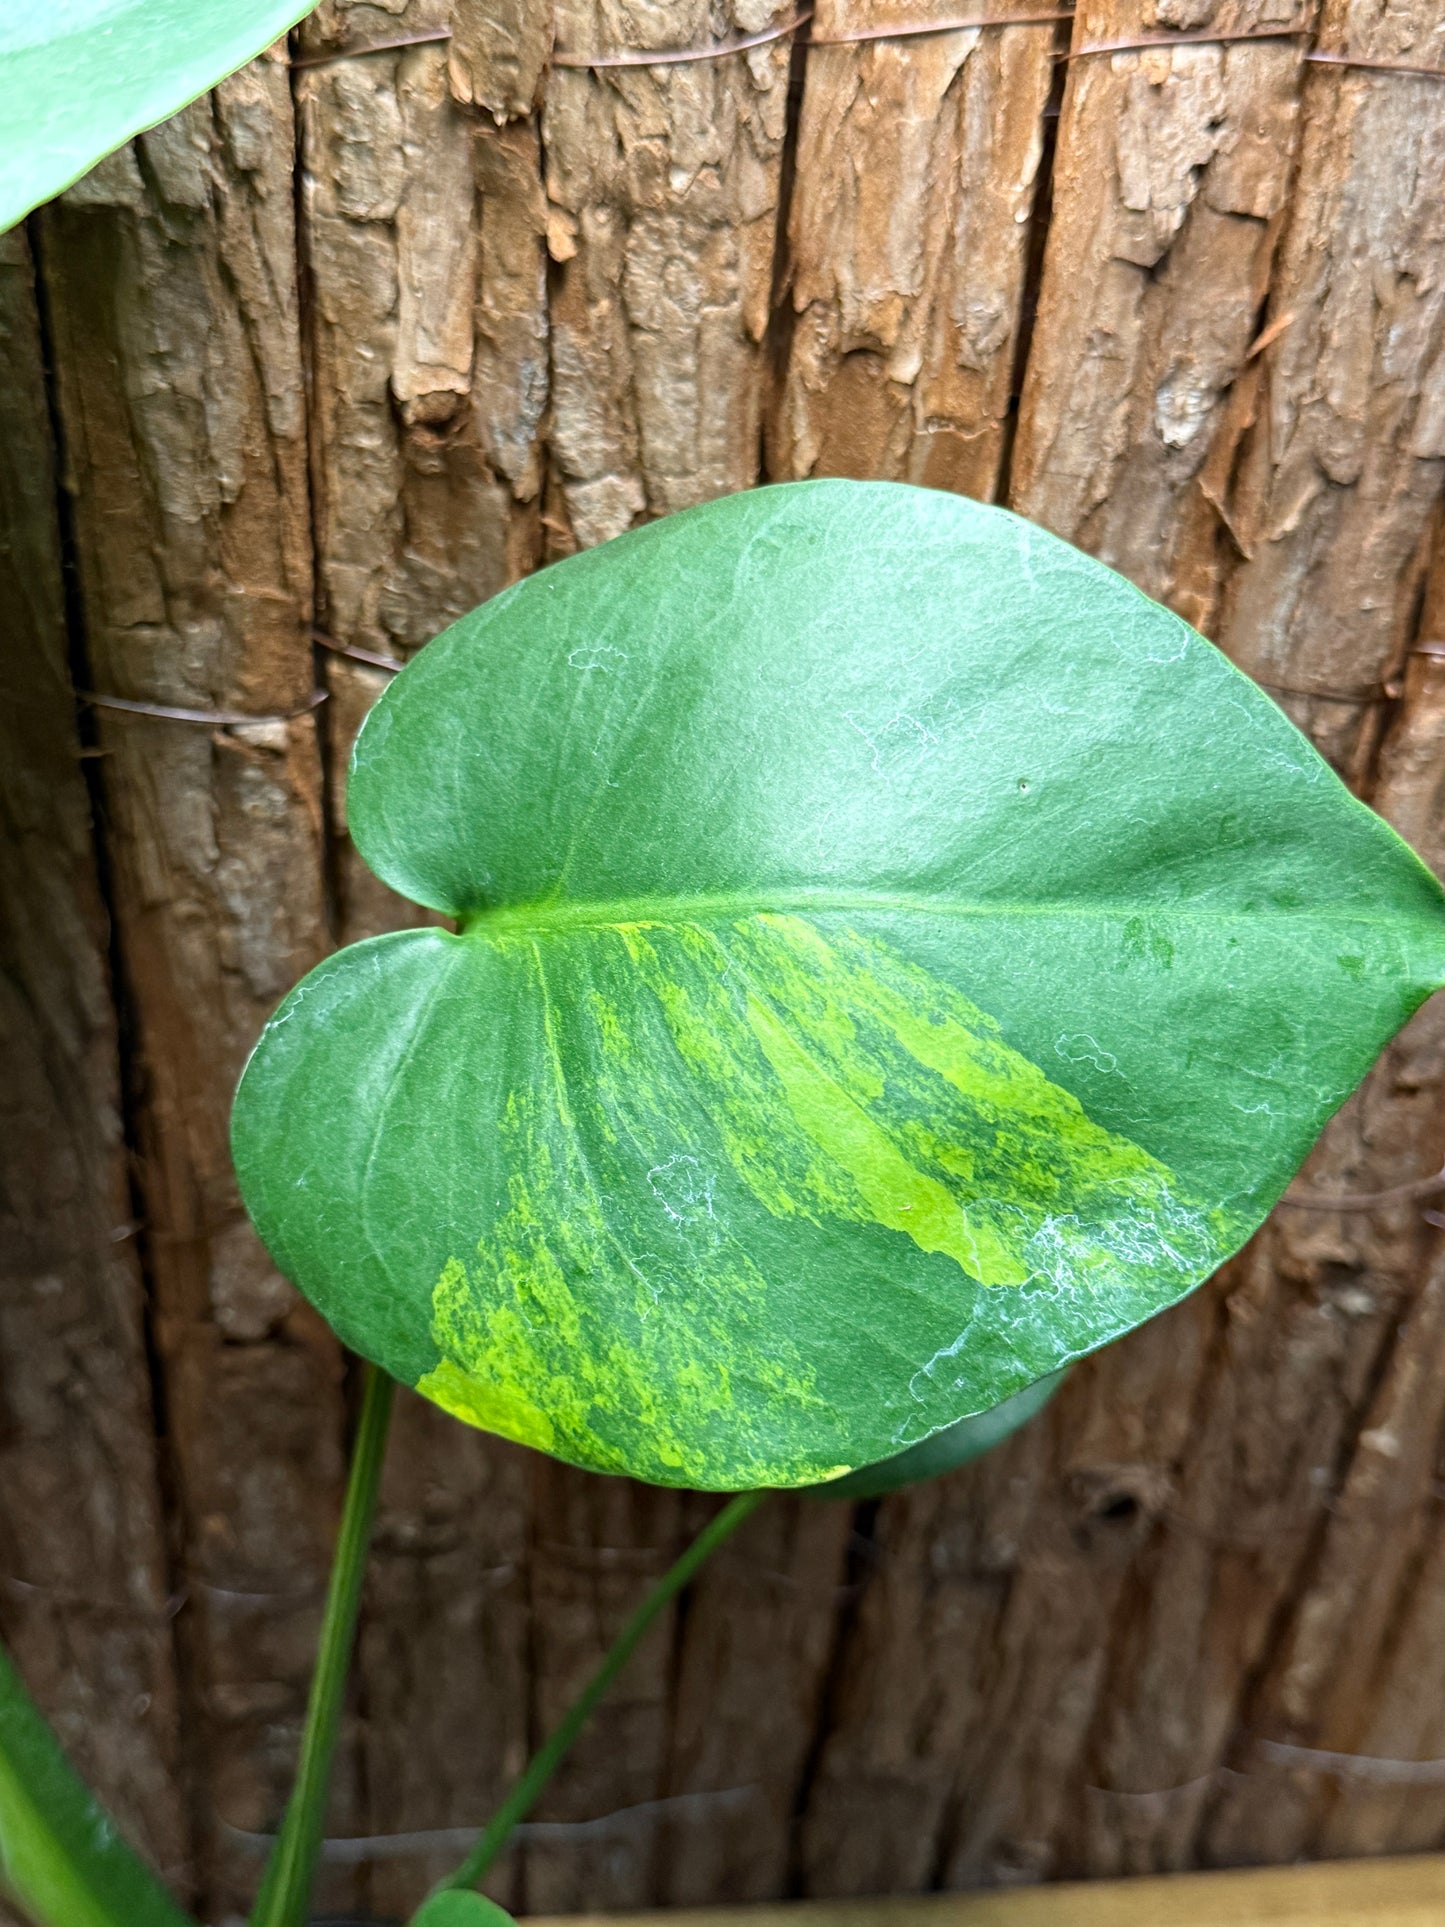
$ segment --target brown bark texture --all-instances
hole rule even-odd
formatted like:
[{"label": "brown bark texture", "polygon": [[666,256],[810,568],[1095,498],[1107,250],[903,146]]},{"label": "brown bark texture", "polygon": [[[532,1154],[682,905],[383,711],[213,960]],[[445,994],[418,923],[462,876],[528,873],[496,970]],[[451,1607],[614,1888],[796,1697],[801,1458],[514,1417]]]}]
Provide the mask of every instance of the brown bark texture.
[{"label": "brown bark texture", "polygon": [[[908,33],[959,14],[940,0],[823,0],[806,29],[710,60],[579,68],[571,59],[713,46],[787,24],[781,0],[326,0],[291,39],[110,160],[0,247],[0,574],[6,621],[0,777],[5,1131],[0,1136],[0,1631],[124,1824],[212,1922],[239,1922],[287,1790],[340,1493],[351,1385],[337,1345],[272,1269],[240,1213],[224,1137],[233,1080],[268,1010],[326,947],[419,918],[368,874],[345,838],[345,755],[385,678],[450,620],[548,559],[757,481],[836,473],[917,481],[1006,502],[1106,560],[1205,627],[1437,869],[1445,857],[1445,85],[1395,72],[1307,62],[1310,47],[1370,60],[1445,65],[1445,0],[1083,0],[1074,18]],[[547,1913],[932,1889],[1445,1846],[1445,1254],[1428,1198],[1368,1210],[1286,1208],[1193,1300],[1079,1369],[1044,1418],[978,1466],[875,1504],[773,1499],[658,1625],[489,1884],[507,1905]],[[461,1427],[406,1395],[395,1420],[332,1809],[321,1906],[397,1919],[442,1872],[714,1502],[586,1476]],[[1428,1006],[1327,1131],[1302,1182],[1318,1195],[1368,1193],[1436,1170],[1445,1151],[1445,1016]],[[199,722],[106,707],[111,699],[211,713]]]},{"label": "brown bark texture", "polygon": [[[92,692],[107,872],[136,1103],[134,1152],[164,1455],[174,1501],[176,1646],[181,1658],[181,1792],[207,1856],[203,1889],[223,1913],[243,1899],[256,1870],[242,1838],[272,1824],[284,1794],[308,1677],[341,1470],[341,1358],[334,1340],[273,1269],[241,1211],[226,1147],[229,1092],[265,1015],[323,947],[320,780],[309,636],[312,570],[293,206],[291,96],[284,50],[252,66],[97,170],[38,221],[76,569],[77,641]],[[249,718],[225,725],[187,723],[103,706],[110,698]]]},{"label": "brown bark texture", "polygon": [[[785,40],[720,60],[590,71],[559,67],[547,81],[542,118],[549,253],[555,265],[550,303],[551,418],[549,436],[561,541],[584,546],[620,533],[644,516],[664,514],[749,485],[760,478],[764,354],[777,233],[789,57]],[[601,0],[556,0],[557,43],[571,54],[685,47],[762,31],[788,14],[784,0],[693,0],[633,10]]]},{"label": "brown bark texture", "polygon": [[1208,624],[1217,522],[1201,479],[1221,429],[1226,400],[1247,364],[1289,186],[1300,110],[1302,39],[1151,45],[1110,53],[1085,50],[1118,41],[1168,41],[1169,29],[1257,35],[1310,17],[1293,0],[1085,0],[1077,10],[1052,183],[1052,215],[1012,463],[1011,506],[1092,552],[1197,623]]},{"label": "brown bark texture", "polygon": [[142,1286],[121,1109],[118,1027],[109,978],[107,926],[95,866],[91,810],[70,683],[56,483],[31,257],[22,234],[0,237],[0,585],[7,630],[0,666],[5,742],[0,759],[0,1031],[5,1069],[0,1091],[0,1633],[81,1768],[114,1790],[116,1817],[181,1886],[191,1877],[189,1831],[178,1782],[177,1669]]},{"label": "brown bark texture", "polygon": [[[1057,23],[1052,21],[847,44],[848,32],[958,17],[946,0],[825,1],[814,14],[800,111],[787,254],[789,345],[772,440],[775,479],[828,475],[898,479],[994,500],[999,485],[1045,142],[1044,109],[1052,87]],[[998,4],[979,9],[979,17],[1031,10]]]}]

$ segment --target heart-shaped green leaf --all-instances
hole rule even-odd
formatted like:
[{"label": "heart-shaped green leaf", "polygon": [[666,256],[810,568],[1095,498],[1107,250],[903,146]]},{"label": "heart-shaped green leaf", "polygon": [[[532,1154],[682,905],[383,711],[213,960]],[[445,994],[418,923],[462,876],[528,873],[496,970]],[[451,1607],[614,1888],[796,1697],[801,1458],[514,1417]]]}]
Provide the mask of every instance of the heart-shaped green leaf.
[{"label": "heart-shaped green leaf", "polygon": [[461,925],[388,935],[334,955],[294,990],[264,1034],[238,1095],[233,1143],[246,1201],[277,1260],[347,1341],[459,1416],[588,1467],[720,1490],[814,1482],[887,1457],[1009,1396],[1179,1299],[1243,1242],[1387,1038],[1445,975],[1445,901],[1435,880],[1382,822],[1353,800],[1281,713],[1209,645],[1106,568],[1007,514],[941,494],[888,485],[817,482],[750,492],[668,519],[533,576],[455,625],[394,682],[359,736],[348,795],[353,835],[380,877]]},{"label": "heart-shaped green leaf", "polygon": [[109,151],[172,114],[261,51],[311,9],[316,0],[4,0],[0,22],[0,232],[77,179]]}]

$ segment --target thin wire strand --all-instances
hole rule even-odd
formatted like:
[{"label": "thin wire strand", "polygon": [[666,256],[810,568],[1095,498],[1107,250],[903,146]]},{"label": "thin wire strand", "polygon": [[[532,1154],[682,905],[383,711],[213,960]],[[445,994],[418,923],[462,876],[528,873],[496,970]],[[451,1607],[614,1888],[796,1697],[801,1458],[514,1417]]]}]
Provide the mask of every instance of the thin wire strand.
[{"label": "thin wire strand", "polygon": [[316,54],[293,57],[290,62],[292,70],[320,67],[351,58],[357,58],[420,45],[450,42],[453,37],[451,30],[440,29],[364,43]]},{"label": "thin wire strand", "polygon": [[[1108,53],[1136,51],[1185,45],[1230,45],[1253,41],[1264,42],[1306,37],[1314,30],[1310,25],[1269,28],[1223,33],[1204,30],[1197,32],[1150,36],[1086,44],[1059,56],[1066,61]],[[1401,74],[1409,76],[1445,79],[1445,68],[1434,67],[1308,48],[1301,57],[1304,62],[1359,70]]]},{"label": "thin wire strand", "polygon": [[[550,64],[557,69],[598,70],[654,67],[713,61],[783,40],[812,20],[815,9],[808,7],[773,27],[756,34],[706,46],[665,49],[632,49],[594,54],[553,51]],[[865,28],[843,33],[809,35],[809,47],[837,47],[935,36],[954,32],[1050,24],[1075,18],[1075,7],[1000,15],[966,15],[931,21]],[[1307,38],[1313,28],[1302,25],[1221,33],[1208,30],[1089,43],[1055,56],[1066,62],[1107,54],[1184,46],[1223,45]],[[450,42],[451,30],[439,29],[292,58],[292,69],[313,69],[343,61],[416,46]],[[1411,77],[1445,79],[1445,68],[1310,48],[1300,57],[1307,63]],[[339,646],[337,653],[358,654]]]},{"label": "thin wire strand", "polygon": [[1394,699],[1400,692],[1394,683],[1378,682],[1357,690],[1333,689],[1282,684],[1262,677],[1254,677],[1255,682],[1272,693],[1303,700],[1310,700],[1352,706],[1365,706]]},{"label": "thin wire strand", "polygon": [[405,664],[399,659],[343,643],[320,629],[313,627],[310,632],[311,638],[317,645],[339,656],[381,669],[391,674],[399,673]]},{"label": "thin wire strand", "polygon": [[[579,1821],[536,1821],[519,1823],[512,1835],[518,1844],[564,1842],[624,1834],[675,1814],[744,1807],[756,1801],[762,1783],[751,1782],[736,1787],[670,1795],[636,1803]],[[476,1841],[475,1827],[455,1826],[372,1835],[326,1836],[321,1843],[322,1864],[353,1865],[445,1851],[460,1851]],[[223,1819],[219,1823],[228,1838],[248,1854],[265,1853],[274,1844],[275,1835],[238,1828]]]},{"label": "thin wire strand", "polygon": [[853,45],[885,40],[927,37],[959,31],[996,27],[1052,23],[1074,18],[1075,8],[1070,8],[1005,15],[976,15],[947,18],[937,21],[901,26],[885,26],[829,35],[811,34],[808,44],[812,47]]},{"label": "thin wire strand", "polygon": [[759,33],[708,47],[656,50],[628,50],[607,54],[553,53],[552,66],[573,69],[598,69],[682,64],[721,58],[775,42],[788,36],[812,18],[813,9],[807,8],[775,26]]},{"label": "thin wire strand", "polygon": [[[686,64],[718,59],[783,40],[814,18],[813,8],[805,8],[778,25],[753,35],[711,45],[676,49],[629,49],[608,54],[552,53],[551,65],[557,68],[586,70]],[[1053,23],[1074,18],[1074,7],[1004,15],[968,15],[933,21],[857,30],[848,33],[809,37],[812,46],[841,46],[935,36],[959,31]],[[342,61],[420,45],[447,42],[454,37],[448,29],[396,37],[291,59],[292,69],[315,68]]]},{"label": "thin wire strand", "polygon": [[1303,57],[1310,63],[1436,79],[1445,79],[1445,68],[1434,67],[1390,60],[1382,60],[1321,50],[1310,50]]},{"label": "thin wire strand", "polygon": [[1207,30],[1156,36],[1145,36],[1086,44],[1059,57],[1069,62],[1095,55],[1195,45],[1226,45],[1255,41],[1265,42],[1303,37],[1313,30],[1303,25],[1297,26],[1250,30],[1222,33]]},{"label": "thin wire strand", "polygon": [[157,719],[217,727],[234,727],[283,723],[298,719],[312,712],[328,699],[328,691],[316,689],[303,707],[290,712],[258,715],[240,711],[208,710],[159,704],[105,695],[90,690],[79,690],[75,693],[81,701],[89,706]]}]

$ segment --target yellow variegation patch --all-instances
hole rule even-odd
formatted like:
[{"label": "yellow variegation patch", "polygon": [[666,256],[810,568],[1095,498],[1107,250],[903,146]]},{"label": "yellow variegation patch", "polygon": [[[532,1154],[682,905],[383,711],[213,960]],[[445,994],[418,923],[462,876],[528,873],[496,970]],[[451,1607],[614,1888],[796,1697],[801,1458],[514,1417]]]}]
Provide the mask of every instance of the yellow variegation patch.
[{"label": "yellow variegation patch", "polygon": [[[924,1418],[978,1287],[1087,1290],[1092,1273],[1155,1272],[1171,1278],[1208,1257],[1212,1231],[1159,1159],[1090,1120],[1078,1100],[1005,1042],[997,1024],[966,997],[847,923],[825,931],[817,918],[761,913],[719,924],[646,922],[491,935],[483,918],[467,937],[529,962],[543,1015],[545,1077],[510,1094],[498,1126],[507,1197],[466,1258],[451,1257],[433,1291],[433,1336],[444,1360],[418,1387],[461,1418],[595,1466],[624,1470],[646,1449],[660,1477],[706,1483],[722,1435],[747,1440],[745,1385],[803,1436],[820,1401],[816,1367],[765,1313],[775,1280],[736,1234],[727,1201],[745,1195],[773,1219],[871,1227],[957,1268],[958,1329],[912,1374],[914,1416]],[[842,1471],[821,1427],[817,1457],[742,1456],[733,1467],[739,1483],[804,1484]],[[652,1135],[663,1122],[675,1148],[663,1159]],[[662,1230],[686,1258],[657,1250]]]}]

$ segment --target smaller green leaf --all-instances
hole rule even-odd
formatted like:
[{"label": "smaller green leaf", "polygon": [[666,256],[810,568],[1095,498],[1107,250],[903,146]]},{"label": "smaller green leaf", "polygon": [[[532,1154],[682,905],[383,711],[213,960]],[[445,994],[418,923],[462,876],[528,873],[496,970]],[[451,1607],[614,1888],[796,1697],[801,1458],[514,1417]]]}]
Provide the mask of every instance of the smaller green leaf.
[{"label": "smaller green leaf", "polygon": [[436,1894],[426,1901],[413,1917],[411,1927],[515,1927],[512,1916],[496,1903],[473,1890],[449,1889]]},{"label": "smaller green leaf", "polygon": [[0,1893],[12,1898],[42,1927],[192,1927],[153,1875],[122,1841],[113,1823],[68,1762],[56,1738],[28,1694],[5,1653],[0,1648]]},{"label": "smaller green leaf", "polygon": [[811,1495],[820,1499],[857,1500],[881,1496],[904,1486],[941,1475],[974,1460],[1007,1439],[1044,1409],[1067,1376],[1067,1369],[1044,1376],[991,1409],[956,1422],[905,1451],[813,1489]]}]

